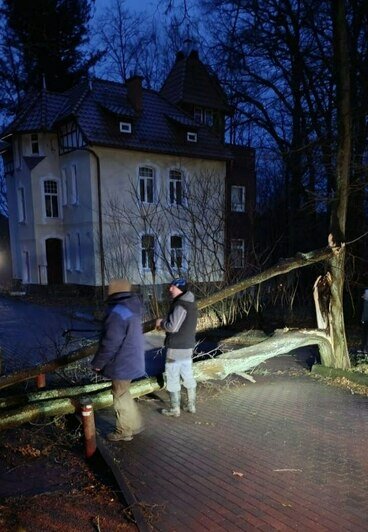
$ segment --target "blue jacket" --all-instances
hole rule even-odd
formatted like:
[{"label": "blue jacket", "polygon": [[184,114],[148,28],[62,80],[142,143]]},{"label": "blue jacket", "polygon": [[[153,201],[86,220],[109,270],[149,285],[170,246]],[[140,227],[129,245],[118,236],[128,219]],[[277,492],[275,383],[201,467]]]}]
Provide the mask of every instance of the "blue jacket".
[{"label": "blue jacket", "polygon": [[122,292],[111,295],[107,301],[108,307],[106,312],[102,334],[98,351],[91,363],[93,367],[100,370],[102,375],[109,379],[116,380],[130,380],[145,376],[145,370],[144,341],[142,327],[142,307],[141,302],[138,296],[129,292]]}]

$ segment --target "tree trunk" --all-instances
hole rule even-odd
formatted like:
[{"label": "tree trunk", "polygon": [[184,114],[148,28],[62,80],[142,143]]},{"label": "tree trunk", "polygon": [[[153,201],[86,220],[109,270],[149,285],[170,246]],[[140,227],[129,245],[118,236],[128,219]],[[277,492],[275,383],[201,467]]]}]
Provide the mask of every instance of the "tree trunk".
[{"label": "tree trunk", "polygon": [[347,370],[350,366],[345,330],[343,307],[343,298],[345,263],[345,235],[351,156],[351,142],[352,126],[350,101],[351,97],[350,72],[349,62],[348,45],[344,0],[335,0],[331,2],[333,23],[335,68],[336,76],[339,138],[336,173],[336,195],[331,218],[331,245],[338,247],[329,260],[329,266],[332,278],[331,289],[331,313],[330,332],[334,354],[333,367]]},{"label": "tree trunk", "polygon": [[23,405],[36,402],[41,401],[64,397],[70,397],[79,395],[92,393],[112,386],[110,381],[106,381],[104,382],[99,382],[82,386],[75,386],[66,388],[58,389],[46,390],[11,396],[0,398],[0,409]]}]

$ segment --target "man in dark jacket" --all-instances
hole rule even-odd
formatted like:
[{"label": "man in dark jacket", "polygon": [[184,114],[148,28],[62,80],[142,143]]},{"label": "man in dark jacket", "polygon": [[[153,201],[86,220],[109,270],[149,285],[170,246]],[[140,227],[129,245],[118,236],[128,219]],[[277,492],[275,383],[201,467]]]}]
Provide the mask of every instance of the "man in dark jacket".
[{"label": "man in dark jacket", "polygon": [[105,377],[112,380],[113,407],[116,415],[116,430],[106,436],[109,441],[129,441],[133,439],[133,435],[137,434],[143,430],[142,420],[138,408],[129,391],[131,381],[145,375],[144,343],[142,327],[142,306],[138,295],[131,292],[131,285],[126,279],[115,279],[110,282],[108,289],[107,309],[104,321],[102,334],[98,351],[91,363],[95,371],[99,372]]},{"label": "man in dark jacket", "polygon": [[195,403],[196,399],[196,382],[193,375],[192,360],[193,349],[195,345],[195,335],[197,320],[197,308],[194,296],[192,292],[188,291],[187,283],[185,279],[179,278],[173,280],[169,287],[170,294],[172,301],[168,315],[165,320],[161,318],[156,320],[156,327],[166,331],[165,345],[166,349],[166,361],[165,365],[166,381],[166,386],[170,396],[170,408],[161,410],[162,415],[180,417],[181,379],[183,380],[183,384],[187,391],[187,405],[184,409],[188,412],[195,413],[196,409]]}]

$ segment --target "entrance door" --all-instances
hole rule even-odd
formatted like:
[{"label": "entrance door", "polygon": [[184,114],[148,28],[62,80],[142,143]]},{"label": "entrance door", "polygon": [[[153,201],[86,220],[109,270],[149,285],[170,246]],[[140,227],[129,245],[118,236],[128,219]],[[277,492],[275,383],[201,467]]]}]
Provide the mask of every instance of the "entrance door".
[{"label": "entrance door", "polygon": [[62,240],[55,238],[51,238],[46,240],[46,248],[47,270],[47,277],[49,285],[58,285],[63,284],[63,261]]}]

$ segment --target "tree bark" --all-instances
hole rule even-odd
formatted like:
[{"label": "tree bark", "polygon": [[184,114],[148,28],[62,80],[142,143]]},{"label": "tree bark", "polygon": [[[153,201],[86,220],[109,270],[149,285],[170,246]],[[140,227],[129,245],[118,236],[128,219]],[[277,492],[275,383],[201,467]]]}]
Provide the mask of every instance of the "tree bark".
[{"label": "tree bark", "polygon": [[332,211],[330,240],[332,245],[337,247],[329,261],[329,268],[332,276],[331,291],[331,309],[330,332],[334,353],[333,367],[347,370],[350,366],[345,330],[343,307],[343,295],[345,271],[345,236],[351,157],[352,130],[351,95],[350,73],[346,19],[344,0],[335,0],[331,2],[332,11],[334,42],[334,51],[338,115],[339,141],[337,155],[336,180],[336,196]]},{"label": "tree bark", "polygon": [[0,398],[0,409],[23,405],[36,402],[64,397],[70,397],[79,395],[92,393],[112,386],[110,381],[106,381],[104,382],[99,382],[82,386],[75,386],[66,388],[58,389],[46,390],[11,396]]}]

